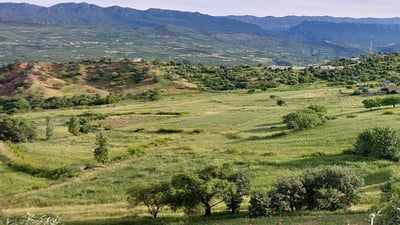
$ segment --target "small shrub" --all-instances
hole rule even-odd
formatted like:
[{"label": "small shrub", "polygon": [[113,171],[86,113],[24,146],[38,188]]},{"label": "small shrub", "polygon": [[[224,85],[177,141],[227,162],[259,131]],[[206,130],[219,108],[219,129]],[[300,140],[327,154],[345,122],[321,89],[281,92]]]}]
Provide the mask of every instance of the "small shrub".
[{"label": "small shrub", "polygon": [[180,133],[184,132],[184,130],[179,128],[161,128],[156,132],[161,133]]},{"label": "small shrub", "polygon": [[59,218],[54,216],[48,215],[42,215],[40,216],[29,213],[28,213],[20,217],[13,217],[8,219],[8,223],[6,224],[25,225],[60,225],[62,224]]},{"label": "small shrub", "polygon": [[387,111],[383,112],[383,115],[392,115],[396,114],[392,111]]},{"label": "small shrub", "polygon": [[355,118],[358,116],[355,114],[349,114],[345,116],[348,118]]},{"label": "small shrub", "polygon": [[136,133],[140,132],[145,131],[145,128],[138,128],[133,131]]},{"label": "small shrub", "polygon": [[241,139],[242,138],[242,134],[241,136],[240,132],[236,132],[234,133],[230,133],[226,134],[226,137],[230,139]]},{"label": "small shrub", "polygon": [[199,128],[195,129],[190,133],[193,134],[198,134],[206,132],[203,130],[204,129]]}]

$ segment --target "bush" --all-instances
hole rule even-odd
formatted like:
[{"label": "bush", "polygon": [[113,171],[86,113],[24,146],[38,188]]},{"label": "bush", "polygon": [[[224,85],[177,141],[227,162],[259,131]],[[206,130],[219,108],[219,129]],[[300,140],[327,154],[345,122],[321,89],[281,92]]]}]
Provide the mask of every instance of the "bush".
[{"label": "bush", "polygon": [[36,132],[36,128],[33,123],[23,118],[5,118],[0,120],[0,140],[6,141],[8,140],[15,143],[18,142],[25,142],[32,141],[36,138],[37,134]]},{"label": "bush", "polygon": [[262,209],[255,208],[261,214],[269,210],[269,212],[278,211],[282,212],[289,211],[297,211],[302,209],[315,210],[334,210],[346,208],[359,199],[356,190],[362,185],[363,180],[351,171],[337,166],[332,166],[319,171],[312,172],[297,176],[280,179],[274,186],[274,187],[268,194],[269,204],[262,206],[268,208]]},{"label": "bush", "polygon": [[283,121],[289,129],[304,130],[312,128],[316,126],[321,125],[325,123],[326,119],[324,118],[322,113],[318,113],[313,110],[309,109],[304,109],[306,110],[301,110],[287,114],[287,115],[283,116]]},{"label": "bush", "polygon": [[354,145],[354,149],[356,154],[364,156],[369,156],[374,157],[380,159],[385,159],[397,161],[399,160],[400,140],[400,132],[392,128],[378,127],[376,128],[371,128],[367,129],[358,135],[356,142]]},{"label": "bush", "polygon": [[47,215],[43,215],[39,216],[29,213],[28,213],[21,217],[14,217],[9,219],[8,224],[23,225],[59,225],[62,223],[61,222],[58,217]]},{"label": "bush", "polygon": [[249,211],[250,217],[255,217],[268,216],[272,215],[272,211],[270,209],[270,198],[269,198],[267,193],[263,192],[259,192],[252,195],[249,201]]}]

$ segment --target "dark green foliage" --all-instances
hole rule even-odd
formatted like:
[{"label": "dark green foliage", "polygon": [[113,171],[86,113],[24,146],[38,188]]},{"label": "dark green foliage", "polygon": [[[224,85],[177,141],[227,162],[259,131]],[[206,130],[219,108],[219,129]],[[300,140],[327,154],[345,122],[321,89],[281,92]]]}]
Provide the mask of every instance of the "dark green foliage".
[{"label": "dark green foliage", "polygon": [[270,215],[274,212],[296,211],[304,209],[309,210],[335,210],[348,208],[353,203],[358,200],[357,189],[363,184],[363,180],[353,172],[347,169],[337,166],[331,166],[319,171],[311,172],[296,176],[279,179],[267,196],[263,195],[256,195],[250,199],[250,214],[254,216],[259,216]]},{"label": "dark green foliage", "polygon": [[107,139],[103,133],[104,132],[99,132],[96,137],[96,147],[94,150],[94,156],[97,161],[103,163],[103,164],[107,162],[108,160],[108,155],[110,150],[109,147]]},{"label": "dark green foliage", "polygon": [[376,128],[369,128],[364,131],[358,135],[356,142],[354,146],[355,153],[359,155],[375,157],[375,158],[382,159],[395,160],[395,161],[399,160],[400,142],[400,135],[399,131],[392,128],[384,127],[378,127]]},{"label": "dark green foliage", "polygon": [[303,183],[303,178],[299,176],[295,176],[297,177],[292,177],[279,179],[277,183],[274,186],[273,190],[269,194],[271,201],[270,207],[278,211],[294,211],[301,210],[304,205],[305,198],[307,193]]},{"label": "dark green foliage", "polygon": [[192,173],[182,174],[175,175],[171,180],[171,191],[168,197],[168,203],[172,209],[182,208],[188,212],[200,205],[204,210],[204,216],[211,216],[211,209],[224,201],[228,203],[228,207],[231,212],[237,212],[239,206],[242,200],[243,195],[248,192],[249,184],[248,177],[243,174],[237,174],[232,171],[232,167],[224,164],[222,167],[210,166]]},{"label": "dark green foliage", "polygon": [[278,99],[280,100],[277,100],[277,105],[280,106],[286,105],[286,101],[282,99]]},{"label": "dark green foliage", "polygon": [[[303,110],[299,110],[295,112],[290,113],[284,116],[283,117],[283,121],[289,129],[304,130],[312,128],[316,126],[324,124],[326,121],[325,112],[326,114],[326,109],[322,106],[311,106],[308,108]],[[323,111],[318,111],[318,110],[322,110]]]},{"label": "dark green foliage", "polygon": [[399,212],[400,204],[400,178],[398,174],[393,177],[381,187],[382,192],[381,197],[380,203],[372,207],[371,210],[374,214],[377,220],[376,224],[381,225],[396,225],[400,224],[400,210]]},{"label": "dark green foliage", "polygon": [[363,104],[365,108],[370,109],[377,107],[380,107],[382,104],[382,99],[380,98],[375,98],[373,99],[366,99],[362,101]]},{"label": "dark green foliage", "polygon": [[240,206],[243,200],[243,196],[248,195],[250,190],[250,183],[251,185],[250,179],[248,175],[242,172],[238,172],[233,174],[227,179],[232,182],[234,182],[228,188],[223,197],[223,199],[227,207],[227,209],[231,214],[238,213],[240,209]]},{"label": "dark green foliage", "polygon": [[144,204],[147,208],[149,213],[155,218],[156,218],[159,212],[167,205],[168,201],[167,197],[170,190],[170,186],[169,183],[158,183],[149,185],[139,184],[134,187],[128,191],[128,202],[131,207],[135,207],[140,204]]},{"label": "dark green foliage", "polygon": [[51,139],[51,138],[54,134],[54,122],[52,118],[50,117],[46,117],[46,138],[47,140]]},{"label": "dark green foliage", "polygon": [[358,200],[357,190],[363,183],[363,179],[350,170],[339,166],[331,166],[322,170],[309,173],[304,175],[304,186],[306,190],[305,207],[310,210],[334,210],[347,208]]},{"label": "dark green foliage", "polygon": [[77,117],[74,117],[70,118],[70,119],[68,123],[68,131],[74,135],[78,135],[80,131],[80,123],[78,118]]},{"label": "dark green foliage", "polygon": [[5,118],[0,120],[0,140],[7,141],[7,140],[11,141],[15,143],[20,142],[26,142],[33,141],[36,137],[37,135],[36,128],[33,122],[31,122],[23,118],[17,117],[13,117],[15,118]]},{"label": "dark green foliage", "polygon": [[168,133],[166,134],[171,133],[181,133],[185,130],[178,128],[161,128],[156,132],[161,133]]},{"label": "dark green foliage", "polygon": [[158,89],[151,89],[149,90],[148,90],[142,93],[142,98],[150,101],[157,101],[161,99],[161,91]]},{"label": "dark green foliage", "polygon": [[257,192],[259,193],[252,194],[249,201],[249,211],[250,217],[254,217],[271,216],[273,212],[272,211],[270,207],[271,203],[271,199],[269,198],[268,193],[262,192]]},{"label": "dark green foliage", "polygon": [[400,104],[400,97],[398,96],[388,96],[390,97],[386,97],[382,99],[382,105],[383,105],[387,106],[392,105],[394,109],[396,106],[396,104]]}]

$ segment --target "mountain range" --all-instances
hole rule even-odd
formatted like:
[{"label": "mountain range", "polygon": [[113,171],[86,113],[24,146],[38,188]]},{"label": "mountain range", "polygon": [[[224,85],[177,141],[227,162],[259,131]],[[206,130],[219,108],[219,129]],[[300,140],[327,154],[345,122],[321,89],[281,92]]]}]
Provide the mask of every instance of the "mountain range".
[{"label": "mountain range", "polygon": [[[4,50],[0,55],[0,62],[13,61],[13,56],[19,60],[73,60],[78,57],[144,57],[200,63],[227,64],[239,63],[252,64],[305,65],[324,62],[340,57],[353,56],[379,51],[390,52],[398,50],[400,41],[400,18],[368,18],[360,19],[350,18],[293,16],[279,17],[231,16],[218,17],[197,13],[158,9],[140,10],[115,6],[105,8],[85,3],[68,3],[58,4],[51,7],[44,7],[22,3],[0,3],[0,28],[5,31],[0,36],[0,47]],[[121,49],[132,49],[127,53],[121,54]],[[61,48],[72,44],[76,49],[71,48]],[[42,54],[34,54],[30,51],[40,51]],[[60,50],[64,52],[64,56],[59,55]],[[124,46],[131,42],[136,45]],[[98,51],[92,50],[99,47]]]}]

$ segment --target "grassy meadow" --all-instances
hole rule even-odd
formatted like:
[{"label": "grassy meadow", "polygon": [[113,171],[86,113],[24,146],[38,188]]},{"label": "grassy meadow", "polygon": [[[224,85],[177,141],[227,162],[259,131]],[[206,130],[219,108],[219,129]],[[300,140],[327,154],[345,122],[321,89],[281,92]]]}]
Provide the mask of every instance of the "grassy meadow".
[{"label": "grassy meadow", "polygon": [[[35,121],[38,127],[39,141],[12,145],[2,142],[0,149],[2,155],[29,160],[32,165],[55,169],[65,167],[78,169],[86,165],[99,165],[95,170],[79,170],[80,176],[58,180],[52,180],[15,171],[0,161],[0,204],[4,214],[10,216],[28,213],[58,215],[65,224],[172,224],[250,224],[246,212],[247,202],[243,206],[243,213],[234,217],[223,215],[224,205],[217,207],[218,213],[209,219],[201,218],[184,218],[181,213],[168,210],[161,212],[161,218],[154,220],[149,218],[144,207],[129,209],[126,202],[126,192],[134,184],[140,182],[149,183],[161,180],[168,180],[175,174],[208,166],[229,163],[252,175],[252,191],[269,190],[278,178],[297,174],[328,165],[340,165],[352,168],[365,179],[360,202],[346,211],[296,214],[278,217],[256,219],[253,224],[278,224],[281,219],[286,224],[344,224],[347,220],[354,224],[368,224],[367,209],[379,200],[379,185],[388,180],[392,174],[400,168],[397,163],[342,153],[351,149],[358,134],[366,128],[382,126],[396,128],[400,121],[400,109],[391,107],[374,110],[366,110],[361,102],[365,97],[348,95],[353,90],[347,90],[343,87],[329,87],[319,83],[311,86],[281,88],[250,94],[245,91],[190,93],[164,96],[161,100],[153,102],[134,100],[127,100],[111,106],[32,112],[17,115]],[[110,156],[111,162],[101,166],[95,162],[93,155],[96,132],[74,136],[68,132],[66,122],[73,116],[79,116],[90,113],[109,115],[106,119],[92,122],[104,125],[111,149]],[[307,131],[289,131],[282,122],[282,115],[307,107],[311,104],[327,105],[329,115],[335,118],[322,126]],[[50,140],[45,140],[45,119],[48,115],[55,121],[55,136]],[[285,99],[286,105],[279,107],[276,103],[277,99]]]}]

